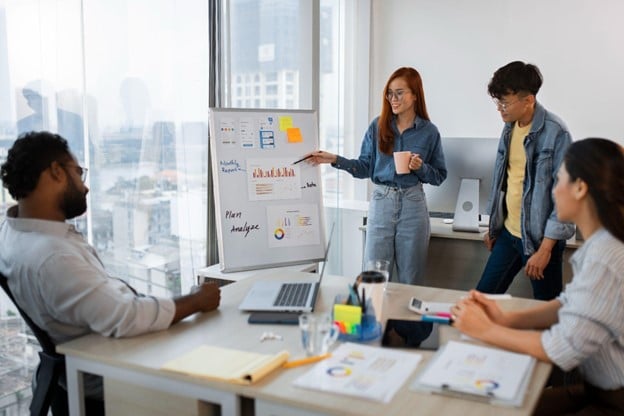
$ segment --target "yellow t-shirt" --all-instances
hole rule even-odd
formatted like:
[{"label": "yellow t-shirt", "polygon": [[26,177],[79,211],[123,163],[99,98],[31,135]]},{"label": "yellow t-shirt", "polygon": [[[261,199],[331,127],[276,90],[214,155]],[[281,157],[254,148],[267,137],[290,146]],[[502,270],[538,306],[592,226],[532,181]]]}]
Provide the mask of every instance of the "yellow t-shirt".
[{"label": "yellow t-shirt", "polygon": [[522,238],[521,229],[522,195],[526,164],[526,156],[524,146],[524,140],[531,128],[531,123],[523,127],[519,127],[517,121],[513,128],[509,150],[509,159],[507,169],[507,186],[506,199],[507,215],[504,225],[511,234],[519,238]]}]

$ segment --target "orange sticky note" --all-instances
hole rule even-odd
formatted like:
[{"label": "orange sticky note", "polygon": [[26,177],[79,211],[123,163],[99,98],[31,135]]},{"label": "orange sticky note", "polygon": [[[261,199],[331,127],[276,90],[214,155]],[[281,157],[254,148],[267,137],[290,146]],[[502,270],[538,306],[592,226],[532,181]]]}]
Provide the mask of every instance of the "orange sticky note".
[{"label": "orange sticky note", "polygon": [[295,127],[296,128],[288,128],[287,131],[287,138],[289,143],[292,143],[303,142],[303,138],[300,129]]}]

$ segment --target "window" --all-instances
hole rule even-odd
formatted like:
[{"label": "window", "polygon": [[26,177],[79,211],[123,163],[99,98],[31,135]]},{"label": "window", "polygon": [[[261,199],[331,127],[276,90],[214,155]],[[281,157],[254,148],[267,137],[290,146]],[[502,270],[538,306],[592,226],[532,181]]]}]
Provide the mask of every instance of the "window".
[{"label": "window", "polygon": [[[139,1],[121,0],[103,3],[93,0],[84,0],[86,91],[97,106],[90,109],[90,116],[98,122],[99,129],[91,129],[94,157],[90,164],[91,215],[112,224],[112,232],[91,237],[98,247],[108,247],[100,255],[107,266],[131,283],[145,285],[147,292],[179,294],[189,288],[193,281],[180,282],[180,275],[191,280],[197,268],[205,266],[205,247],[206,211],[201,209],[206,199],[208,70],[207,5],[203,0],[192,0],[179,4],[174,0]],[[149,276],[164,270],[164,278],[156,281]],[[132,256],[137,250],[142,254],[138,257]],[[110,50],[116,51],[112,60]]]},{"label": "window", "polygon": [[[24,0],[0,3],[0,107],[0,162],[20,130],[28,126],[56,130],[67,138],[79,159],[89,170],[89,212],[75,223],[98,251],[108,270],[149,294],[172,295],[187,291],[198,268],[205,266],[207,215],[207,134],[209,53],[208,4],[205,0],[113,0],[105,2],[94,0]],[[224,0],[228,51],[224,79],[224,106],[308,109],[318,100],[321,148],[350,157],[356,156],[368,119],[368,75],[357,53],[368,53],[368,46],[350,47],[352,41],[368,42],[354,35],[355,20],[359,18],[368,25],[369,0]],[[340,198],[356,199],[358,186],[365,188],[365,181],[356,181],[328,166],[322,167],[327,207],[338,207]],[[319,68],[313,68],[312,6],[321,3],[319,29],[320,91],[312,91]],[[9,312],[8,300],[0,295],[0,332],[24,324]],[[31,368],[36,355],[26,336],[18,339],[29,352],[23,364]],[[5,189],[0,188],[0,218],[12,202]],[[30,393],[29,380],[17,390],[22,395]],[[12,339],[1,337],[0,348]],[[364,79],[351,78],[358,72]]]},{"label": "window", "polygon": [[[66,138],[81,164],[89,169],[89,212],[75,223],[97,249],[109,272],[125,279],[140,291],[159,296],[170,296],[188,292],[197,269],[205,266],[207,176],[208,52],[208,3],[203,0],[115,0],[104,2],[93,0],[21,0],[17,2],[0,2],[0,66],[0,90],[0,163],[6,156],[6,152],[20,131],[45,129],[58,132]],[[19,398],[30,395],[29,369],[37,362],[36,347],[14,330],[15,313],[3,293],[0,298],[1,348],[12,340],[21,340],[22,346],[12,363],[19,363],[10,391],[0,391],[3,401],[0,412],[19,412]],[[0,189],[0,218],[12,202],[5,189]],[[28,401],[21,400],[27,409]]]},{"label": "window", "polygon": [[[313,95],[311,77],[313,72],[311,47],[309,34],[312,30],[311,9],[313,2],[306,0],[224,0],[230,15],[225,16],[228,26],[227,34],[229,47],[227,56],[231,59],[226,63],[226,82],[230,84],[230,91],[234,92],[232,96],[224,97],[226,102],[236,103],[242,98],[240,91],[232,89],[232,80],[245,79],[248,85],[253,79],[255,95],[265,107],[272,108],[283,107],[285,103],[290,108],[311,108]],[[280,102],[278,92],[284,90],[286,78],[292,85],[292,89],[305,91],[288,101]],[[255,106],[258,100],[249,100],[244,103],[245,107]]]}]

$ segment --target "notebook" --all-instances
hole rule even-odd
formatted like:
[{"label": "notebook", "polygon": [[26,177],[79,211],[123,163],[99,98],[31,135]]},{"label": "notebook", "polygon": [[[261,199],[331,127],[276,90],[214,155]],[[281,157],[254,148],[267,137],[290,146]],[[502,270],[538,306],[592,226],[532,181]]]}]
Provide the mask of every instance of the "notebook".
[{"label": "notebook", "polygon": [[289,354],[286,350],[275,354],[263,354],[213,346],[203,345],[183,355],[164,364],[162,368],[166,370],[199,377],[211,380],[219,380],[239,384],[249,385],[259,380],[274,370],[282,366],[288,359]]},{"label": "notebook", "polygon": [[312,312],[314,308],[325,270],[329,251],[334,230],[333,224],[324,256],[323,264],[318,282],[298,282],[294,281],[290,282],[262,281],[255,282],[238,308],[244,311],[265,311],[288,312]]}]

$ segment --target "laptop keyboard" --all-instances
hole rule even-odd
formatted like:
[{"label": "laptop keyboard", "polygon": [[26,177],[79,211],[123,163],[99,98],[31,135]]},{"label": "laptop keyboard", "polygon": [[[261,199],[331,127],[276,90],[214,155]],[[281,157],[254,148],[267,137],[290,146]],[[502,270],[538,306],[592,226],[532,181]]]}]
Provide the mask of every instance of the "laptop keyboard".
[{"label": "laptop keyboard", "polygon": [[305,306],[312,285],[309,283],[286,283],[283,284],[277,297],[274,303],[274,306]]}]

